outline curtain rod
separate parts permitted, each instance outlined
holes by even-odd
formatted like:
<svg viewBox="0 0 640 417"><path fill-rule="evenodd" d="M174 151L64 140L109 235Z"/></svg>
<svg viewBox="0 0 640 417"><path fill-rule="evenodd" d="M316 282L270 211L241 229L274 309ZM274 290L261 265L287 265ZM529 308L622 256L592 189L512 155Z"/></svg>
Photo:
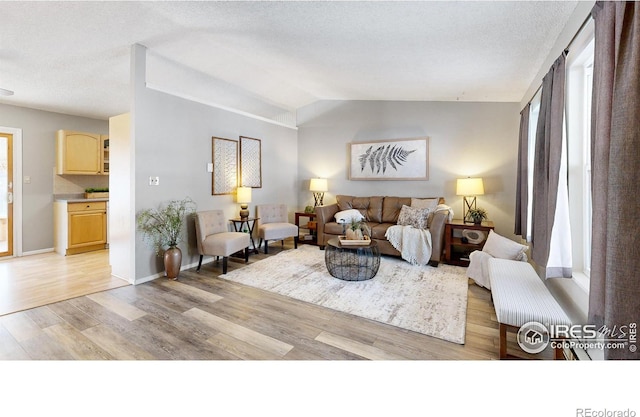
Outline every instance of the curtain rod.
<svg viewBox="0 0 640 417"><path fill-rule="evenodd" d="M579 34L580 34L587 24L592 18L592 13L589 13L589 14L582 23L581 25L567 45L563 51L563 52L566 56L569 52L571 46ZM528 102L526 103L530 104L533 99L538 93L542 88L542 82L540 85L535 91Z"/></svg>

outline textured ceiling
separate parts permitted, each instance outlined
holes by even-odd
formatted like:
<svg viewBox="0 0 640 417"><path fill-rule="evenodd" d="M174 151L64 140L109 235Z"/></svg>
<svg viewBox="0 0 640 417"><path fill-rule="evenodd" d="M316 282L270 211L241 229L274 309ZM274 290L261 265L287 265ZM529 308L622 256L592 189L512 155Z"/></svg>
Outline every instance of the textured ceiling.
<svg viewBox="0 0 640 417"><path fill-rule="evenodd" d="M5 103L103 119L129 110L129 61L131 44L140 43L149 50L148 80L152 84L199 99L270 117L323 99L402 100L520 101L578 2L573 1L405 2L12 2L0 1L0 87L16 91L13 97L0 96L0 103Z"/></svg>

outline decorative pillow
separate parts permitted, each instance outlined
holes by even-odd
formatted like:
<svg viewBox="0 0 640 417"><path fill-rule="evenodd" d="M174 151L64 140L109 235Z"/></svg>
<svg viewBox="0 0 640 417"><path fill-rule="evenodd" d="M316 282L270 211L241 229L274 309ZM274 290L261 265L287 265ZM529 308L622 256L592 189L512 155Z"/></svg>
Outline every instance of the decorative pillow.
<svg viewBox="0 0 640 417"><path fill-rule="evenodd" d="M348 224L352 222L352 220L359 221L366 219L357 209L349 209L347 210L341 211L335 214L336 222L341 223L346 223Z"/></svg>
<svg viewBox="0 0 640 417"><path fill-rule="evenodd" d="M403 205L399 214L397 224L405 226L409 225L414 227L418 229L428 229L428 221L430 209L426 208L415 208Z"/></svg>
<svg viewBox="0 0 640 417"><path fill-rule="evenodd" d="M507 259L521 261L527 259L525 253L528 248L528 246L517 243L496 233L492 230L490 230L489 235L483 248L482 251L487 253L496 258Z"/></svg>
<svg viewBox="0 0 640 417"><path fill-rule="evenodd" d="M433 211L438 205L439 199L437 198L422 199L418 198L411 198L411 207L414 208L427 208Z"/></svg>

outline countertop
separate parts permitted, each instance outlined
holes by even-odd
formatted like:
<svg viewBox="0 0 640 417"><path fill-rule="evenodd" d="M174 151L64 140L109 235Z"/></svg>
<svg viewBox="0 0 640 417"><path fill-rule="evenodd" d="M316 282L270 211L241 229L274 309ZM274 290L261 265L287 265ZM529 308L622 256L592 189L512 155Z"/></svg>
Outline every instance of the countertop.
<svg viewBox="0 0 640 417"><path fill-rule="evenodd" d="M84 194L54 194L54 202L65 202L69 203L82 202L92 202L109 201L109 198L95 198L87 199L89 198L84 198Z"/></svg>

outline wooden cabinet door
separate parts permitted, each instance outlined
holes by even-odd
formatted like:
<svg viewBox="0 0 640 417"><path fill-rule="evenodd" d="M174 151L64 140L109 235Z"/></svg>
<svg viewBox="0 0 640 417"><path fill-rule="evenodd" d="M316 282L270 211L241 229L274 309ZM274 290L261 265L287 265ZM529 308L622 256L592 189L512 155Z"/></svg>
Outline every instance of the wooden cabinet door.
<svg viewBox="0 0 640 417"><path fill-rule="evenodd" d="M101 164L101 174L105 175L109 175L109 135L101 135L101 159L102 157Z"/></svg>
<svg viewBox="0 0 640 417"><path fill-rule="evenodd" d="M102 245L106 244L106 237L107 233L106 226L106 211L91 211L89 212L69 212L69 235L68 248L71 249L87 246L98 245Z"/></svg>
<svg viewBox="0 0 640 417"><path fill-rule="evenodd" d="M58 159L57 170L58 174L95 175L101 174L102 170L102 161L103 143L100 135L82 132L64 131L58 131L57 145Z"/></svg>

